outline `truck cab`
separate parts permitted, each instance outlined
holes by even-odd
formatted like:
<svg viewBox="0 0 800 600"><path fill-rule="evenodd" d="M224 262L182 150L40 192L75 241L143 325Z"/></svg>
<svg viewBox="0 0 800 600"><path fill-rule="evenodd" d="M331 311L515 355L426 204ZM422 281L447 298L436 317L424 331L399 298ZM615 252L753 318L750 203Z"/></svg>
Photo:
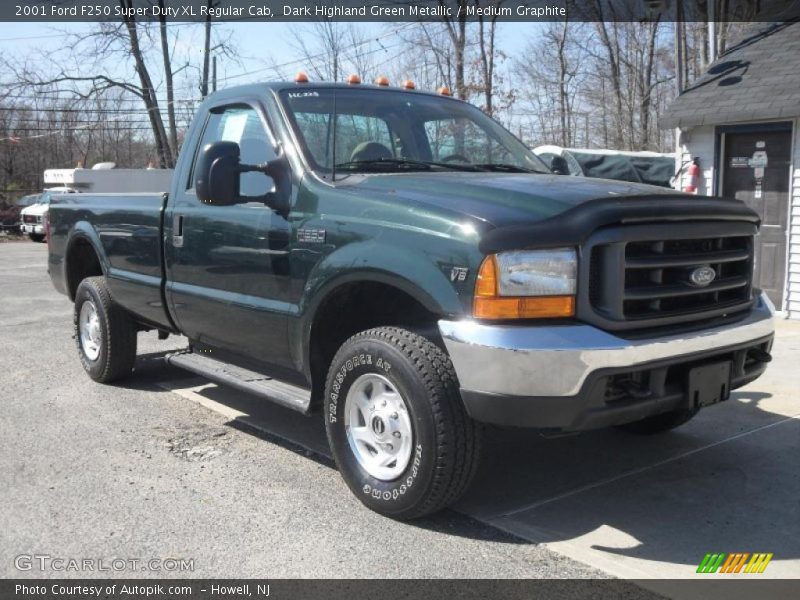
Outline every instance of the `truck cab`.
<svg viewBox="0 0 800 600"><path fill-rule="evenodd" d="M451 504L466 490L477 468L484 425L570 433L614 425L639 434L660 433L681 425L707 406L724 403L733 389L756 379L767 368L773 333L773 307L752 282L753 239L760 225L756 214L736 200L692 196L638 183L557 176L518 139L475 107L451 97L446 89L431 94L405 86L315 83L304 76L292 82L249 85L216 92L202 103L188 132L169 188L160 193L64 195L50 208L49 271L55 287L74 301L76 346L83 369L98 382L120 381L135 369L137 333L146 330L187 336L189 347L166 358L170 363L324 420L335 463L353 493L368 507L395 518L413 519Z"/></svg>

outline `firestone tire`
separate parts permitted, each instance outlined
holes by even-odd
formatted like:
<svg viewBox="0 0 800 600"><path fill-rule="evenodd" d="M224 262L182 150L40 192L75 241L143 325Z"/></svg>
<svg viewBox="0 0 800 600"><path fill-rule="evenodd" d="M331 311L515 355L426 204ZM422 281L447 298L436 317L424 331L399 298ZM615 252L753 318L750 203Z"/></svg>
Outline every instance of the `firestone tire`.
<svg viewBox="0 0 800 600"><path fill-rule="evenodd" d="M132 372L136 358L137 342L137 329L127 312L113 301L103 277L92 277L83 280L76 291L74 309L74 335L81 364L89 376L95 381L102 383L110 383L127 377Z"/></svg>
<svg viewBox="0 0 800 600"><path fill-rule="evenodd" d="M433 513L455 502L469 486L477 469L481 449L482 427L467 416L460 396L458 382L450 359L441 349L426 339L409 331L392 327L381 327L357 334L344 343L332 361L327 378L324 403L327 436L339 471L352 492L367 507L383 515L400 520L409 520ZM397 460L382 469L373 462L385 448L396 443ZM403 444L410 442L410 452L406 462L403 455ZM359 437L369 435L375 439L364 444ZM370 454L370 442L375 450L375 457ZM410 426L411 440L406 439ZM381 446L381 440L392 442Z"/></svg>
<svg viewBox="0 0 800 600"><path fill-rule="evenodd" d="M637 421L617 426L618 429L631 433L642 435L649 435L663 433L676 428L686 423L694 417L699 411L696 409L680 409L653 416Z"/></svg>

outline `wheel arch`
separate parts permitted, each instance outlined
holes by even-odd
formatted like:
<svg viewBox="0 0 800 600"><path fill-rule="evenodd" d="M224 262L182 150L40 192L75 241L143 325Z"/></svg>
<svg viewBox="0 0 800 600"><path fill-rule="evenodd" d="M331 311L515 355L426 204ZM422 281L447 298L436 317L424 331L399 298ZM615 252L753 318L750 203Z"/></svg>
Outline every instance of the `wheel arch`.
<svg viewBox="0 0 800 600"><path fill-rule="evenodd" d="M443 305L440 298L401 274L379 270L349 271L331 280L318 288L299 321L299 331L294 332L294 339L298 340L299 363L303 365L306 377L312 386L313 398L317 401L323 387L328 364L342 343L356 333L373 327L389 325L403 326L425 335L435 341L439 334L437 321L456 308L449 302Z"/></svg>
<svg viewBox="0 0 800 600"><path fill-rule="evenodd" d="M64 255L64 278L67 294L70 300L74 300L77 288L81 281L87 277L103 275L107 276L108 267L104 252L102 252L102 245L96 232L88 223L83 222L75 225L66 244Z"/></svg>

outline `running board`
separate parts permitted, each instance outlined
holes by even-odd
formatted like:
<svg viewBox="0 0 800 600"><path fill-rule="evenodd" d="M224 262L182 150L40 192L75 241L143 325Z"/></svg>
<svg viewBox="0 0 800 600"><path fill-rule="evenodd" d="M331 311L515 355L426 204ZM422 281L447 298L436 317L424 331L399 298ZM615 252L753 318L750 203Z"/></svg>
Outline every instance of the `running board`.
<svg viewBox="0 0 800 600"><path fill-rule="evenodd" d="M167 363L205 377L211 380L267 399L278 404L305 414L309 412L311 397L311 391L272 378L261 373L256 372L214 359L187 351L183 351L165 355L165 359Z"/></svg>

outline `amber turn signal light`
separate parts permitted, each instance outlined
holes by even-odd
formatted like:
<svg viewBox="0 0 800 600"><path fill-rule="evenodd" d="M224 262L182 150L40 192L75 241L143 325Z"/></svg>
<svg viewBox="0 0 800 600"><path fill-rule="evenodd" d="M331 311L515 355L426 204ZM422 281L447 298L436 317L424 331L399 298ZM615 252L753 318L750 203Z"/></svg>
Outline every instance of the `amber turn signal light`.
<svg viewBox="0 0 800 600"><path fill-rule="evenodd" d="M523 297L502 297L498 295L497 265L496 258L492 255L485 258L479 271L475 289L473 305L473 317L481 319L519 319L572 317L575 313L575 297L570 295Z"/></svg>
<svg viewBox="0 0 800 600"><path fill-rule="evenodd" d="M542 296L540 297L522 297L474 298L473 317L483 319L516 319L574 317L575 302L573 296Z"/></svg>

